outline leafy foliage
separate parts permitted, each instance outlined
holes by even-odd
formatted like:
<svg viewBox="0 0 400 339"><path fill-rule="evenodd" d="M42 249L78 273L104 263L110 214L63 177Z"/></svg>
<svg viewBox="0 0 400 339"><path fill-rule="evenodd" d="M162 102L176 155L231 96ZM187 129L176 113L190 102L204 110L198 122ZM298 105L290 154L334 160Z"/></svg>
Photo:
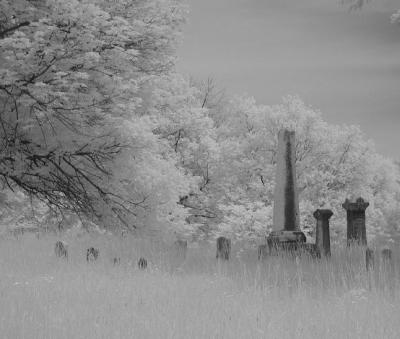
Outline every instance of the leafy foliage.
<svg viewBox="0 0 400 339"><path fill-rule="evenodd" d="M104 228L124 227L149 234L178 233L198 238L225 233L237 238L256 239L267 234L272 225L273 197L278 130L288 128L296 131L296 163L300 194L301 226L312 236L315 222L312 215L315 209L325 207L333 209L332 227L335 238L343 237L345 222L344 210L340 207L346 198L362 196L370 202L368 212L368 233L393 239L398 233L397 218L400 204L399 171L394 162L377 154L373 145L356 126L338 126L325 123L320 112L308 106L297 96L287 96L280 105L268 106L257 105L253 97L228 96L218 90L213 81L197 82L178 74L174 68L175 48L181 37L180 28L185 19L186 8L180 0L78 0L18 1L4 0L0 4L0 179L4 193L0 197L3 223L13 220L12 211L27 205L27 196L35 205L40 222L50 222L43 216L49 211L36 202L37 198L65 217L71 212L96 222ZM16 198L11 198L7 189L16 191Z"/></svg>
<svg viewBox="0 0 400 339"><path fill-rule="evenodd" d="M146 156L160 172L173 167L172 160L161 157L159 145L148 147L149 143L157 143L149 123L137 116L136 111L141 101L138 91L141 83L148 76L167 72L172 66L174 47L179 35L179 26L183 19L184 7L177 1L126 1L74 0L65 2L57 0L31 2L21 0L1 2L2 20L0 24L0 42L2 66L0 70L0 126L2 130L0 144L0 175L2 182L12 189L18 187L61 211L69 210L101 219L108 214L116 216L127 225L127 216L136 217L138 209L146 209L145 201L151 200L152 188L141 184L136 184L137 179L146 180L146 176L139 172L137 178L121 177L115 167L116 163L131 163L130 171L138 166L137 162Z"/></svg>

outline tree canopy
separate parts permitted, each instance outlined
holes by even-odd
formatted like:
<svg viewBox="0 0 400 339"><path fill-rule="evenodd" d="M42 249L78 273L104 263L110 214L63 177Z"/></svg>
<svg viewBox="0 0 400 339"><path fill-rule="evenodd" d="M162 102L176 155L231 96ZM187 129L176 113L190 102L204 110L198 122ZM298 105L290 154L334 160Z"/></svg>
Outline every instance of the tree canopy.
<svg viewBox="0 0 400 339"><path fill-rule="evenodd" d="M0 2L0 168L0 220L12 220L10 215L27 202L26 196L44 216L48 211L37 200L45 203L51 210L65 216L70 212L82 216L105 228L113 229L121 227L150 234L174 233L195 238L224 234L238 238L258 238L267 234L272 225L273 194L278 130L287 127L296 131L296 161L300 195L301 227L312 236L315 222L311 214L318 208L329 207L336 213L332 219L334 235L338 239L344 234L345 218L341 205L347 197L360 195L371 202L367 212L369 235L394 237L399 231L396 219L400 210L399 167L391 160L378 155L373 144L357 126L336 126L324 121L321 113L305 103L298 96L287 96L277 105L258 105L253 98L245 96L226 96L210 79L205 82L193 81L175 70L175 51L181 37L181 28L186 16L187 8L181 0L67 0L7 1Z"/></svg>

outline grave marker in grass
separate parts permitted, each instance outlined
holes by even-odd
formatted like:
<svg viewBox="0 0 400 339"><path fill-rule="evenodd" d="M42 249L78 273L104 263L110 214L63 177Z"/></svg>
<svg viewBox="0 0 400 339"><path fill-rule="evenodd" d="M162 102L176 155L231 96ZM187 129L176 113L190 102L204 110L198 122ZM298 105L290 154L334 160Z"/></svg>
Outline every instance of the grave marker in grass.
<svg viewBox="0 0 400 339"><path fill-rule="evenodd" d="M354 202L352 202L348 199L346 199L342 206L347 212L347 246L357 245L367 246L366 227L366 220L365 211L369 204L368 202L364 201L364 199L360 197Z"/></svg>
<svg viewBox="0 0 400 339"><path fill-rule="evenodd" d="M313 215L317 221L316 226L316 249L318 254L327 257L331 256L330 243L329 220L333 214L332 210L326 209L317 209Z"/></svg>
<svg viewBox="0 0 400 339"><path fill-rule="evenodd" d="M217 237L217 249L216 258L218 259L229 260L230 256L231 248L231 240L227 238L223 237L219 237L218 239Z"/></svg>

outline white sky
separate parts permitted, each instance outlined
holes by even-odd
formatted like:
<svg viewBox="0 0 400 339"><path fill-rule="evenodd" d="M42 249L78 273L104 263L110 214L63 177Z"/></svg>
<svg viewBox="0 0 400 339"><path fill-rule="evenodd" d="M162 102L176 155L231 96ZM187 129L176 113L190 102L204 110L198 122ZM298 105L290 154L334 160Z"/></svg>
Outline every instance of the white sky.
<svg viewBox="0 0 400 339"><path fill-rule="evenodd" d="M285 94L299 94L309 105L321 110L325 120L332 123L359 124L368 137L374 140L380 153L400 159L400 26L390 24L390 14L400 7L400 0L374 0L364 10L349 13L345 7L338 4L338 0L188 0L191 10L188 23L184 32L184 41L178 52L179 57L178 70L204 80L210 76L229 93L250 94L261 104L277 104Z"/></svg>

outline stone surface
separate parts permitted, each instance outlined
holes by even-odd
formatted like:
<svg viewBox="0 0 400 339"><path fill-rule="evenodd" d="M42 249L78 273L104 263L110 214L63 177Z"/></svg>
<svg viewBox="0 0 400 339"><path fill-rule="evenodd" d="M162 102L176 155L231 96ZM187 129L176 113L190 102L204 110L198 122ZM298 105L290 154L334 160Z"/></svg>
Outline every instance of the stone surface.
<svg viewBox="0 0 400 339"><path fill-rule="evenodd" d="M369 204L368 202L364 201L364 199L360 197L354 202L349 201L351 200L346 199L345 203L341 205L347 212L347 246L350 246L354 244L366 246L367 244L366 231L366 227L365 223L366 219L365 215L365 211Z"/></svg>
<svg viewBox="0 0 400 339"><path fill-rule="evenodd" d="M326 209L317 209L313 214L317 222L316 225L316 245L318 253L326 257L328 257L331 255L330 246L329 220L333 214L332 210Z"/></svg>
<svg viewBox="0 0 400 339"><path fill-rule="evenodd" d="M216 258L218 259L229 260L231 248L231 240L227 238L223 237L219 237L217 240L217 249Z"/></svg>
<svg viewBox="0 0 400 339"><path fill-rule="evenodd" d="M277 161L275 183L274 199L273 222L273 230L276 231L284 230L291 231L295 231L300 230L299 223L299 208L297 187L296 180L295 153L295 131L281 130L278 135L278 144Z"/></svg>

